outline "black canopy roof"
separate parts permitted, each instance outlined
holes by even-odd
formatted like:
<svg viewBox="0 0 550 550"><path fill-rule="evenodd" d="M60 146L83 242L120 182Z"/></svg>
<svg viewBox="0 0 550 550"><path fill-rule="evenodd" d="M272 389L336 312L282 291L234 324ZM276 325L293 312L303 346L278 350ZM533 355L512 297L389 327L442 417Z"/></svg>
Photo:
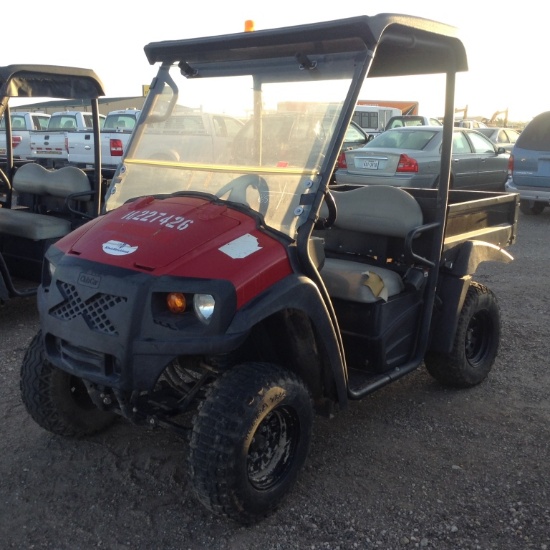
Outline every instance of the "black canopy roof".
<svg viewBox="0 0 550 550"><path fill-rule="evenodd" d="M0 67L0 97L45 97L75 99L93 99L105 95L103 84L93 70L81 68L49 65L16 64Z"/></svg>
<svg viewBox="0 0 550 550"><path fill-rule="evenodd" d="M365 49L373 51L374 57L368 76L397 76L467 71L467 55L455 27L418 17L394 14L379 14L374 16L362 16L304 25L200 38L154 42L146 45L144 49L149 62L153 64L159 62L184 62L192 65L219 61L258 60L270 58L276 55L294 55L298 52L305 55L322 51L332 52Z"/></svg>

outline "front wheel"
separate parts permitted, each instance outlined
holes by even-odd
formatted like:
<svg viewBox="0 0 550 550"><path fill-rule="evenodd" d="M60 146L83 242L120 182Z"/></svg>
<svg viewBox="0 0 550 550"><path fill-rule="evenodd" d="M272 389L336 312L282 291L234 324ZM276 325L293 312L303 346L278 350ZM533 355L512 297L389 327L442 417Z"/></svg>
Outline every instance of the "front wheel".
<svg viewBox="0 0 550 550"><path fill-rule="evenodd" d="M425 362L428 372L441 383L448 386L465 388L474 386L483 381L489 373L495 360L498 350L500 338L500 313L495 295L486 287L478 283L471 282L459 318L452 350L449 354L445 354L430 352L426 353Z"/></svg>
<svg viewBox="0 0 550 550"><path fill-rule="evenodd" d="M26 352L22 364L20 378L20 388L22 400L28 412L38 425L47 430L58 435L69 437L79 437L92 434L104 430L113 423L116 418L116 414L99 410L93 403L82 380L57 368L46 360L44 356L41 332L35 335Z"/></svg>
<svg viewBox="0 0 550 550"><path fill-rule="evenodd" d="M243 524L250 524L262 518L277 507L293 485L308 453L313 421L313 408L309 393L303 382L294 374L278 366L261 363L246 363L231 369L212 385L195 419L191 438L189 462L191 479L198 499L211 511L231 518Z"/></svg>
<svg viewBox="0 0 550 550"><path fill-rule="evenodd" d="M525 200L521 200L519 206L522 213L526 215L540 215L543 211L546 205L542 202Z"/></svg>

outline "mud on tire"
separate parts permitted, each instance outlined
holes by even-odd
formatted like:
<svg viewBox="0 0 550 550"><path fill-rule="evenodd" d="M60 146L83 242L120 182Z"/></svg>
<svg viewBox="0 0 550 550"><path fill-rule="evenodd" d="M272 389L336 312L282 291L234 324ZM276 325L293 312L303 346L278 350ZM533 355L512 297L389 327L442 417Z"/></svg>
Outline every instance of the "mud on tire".
<svg viewBox="0 0 550 550"><path fill-rule="evenodd" d="M278 506L293 485L308 453L313 420L313 408L309 393L303 382L294 374L275 365L259 363L246 363L233 368L217 380L210 389L195 418L191 439L189 460L190 474L196 496L212 512L229 517L243 524L249 524L261 519Z"/></svg>
<svg viewBox="0 0 550 550"><path fill-rule="evenodd" d="M115 414L99 410L92 402L82 380L55 367L44 358L41 336L40 332L35 335L26 352L22 364L20 378L20 388L22 400L28 412L38 425L51 432L60 435L70 437L80 437L104 430L113 423L116 418Z"/></svg>
<svg viewBox="0 0 550 550"><path fill-rule="evenodd" d="M448 386L465 388L479 384L488 376L497 355L500 339L500 314L498 304L495 296L487 287L475 282L471 282L460 314L452 350L448 355L439 353L428 352L425 357L425 364L429 373L441 383Z"/></svg>

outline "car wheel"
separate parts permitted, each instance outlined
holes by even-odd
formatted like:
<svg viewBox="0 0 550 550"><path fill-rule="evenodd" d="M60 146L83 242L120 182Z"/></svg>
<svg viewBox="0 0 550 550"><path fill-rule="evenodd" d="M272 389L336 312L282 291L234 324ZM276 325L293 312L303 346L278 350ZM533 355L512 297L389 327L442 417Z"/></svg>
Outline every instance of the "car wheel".
<svg viewBox="0 0 550 550"><path fill-rule="evenodd" d="M262 518L277 507L293 485L308 453L313 421L313 407L307 388L295 374L275 365L260 363L246 363L229 370L212 385L195 418L191 437L189 458L190 474L196 496L211 511L231 518L243 524L250 524Z"/></svg>
<svg viewBox="0 0 550 550"><path fill-rule="evenodd" d="M112 424L117 417L114 413L99 410L93 403L82 380L57 368L46 360L44 356L41 334L39 331L31 342L25 354L21 368L20 383L20 388L22 400L28 412L38 425L47 430L58 435L69 437L79 437L89 435L103 430Z"/></svg>
<svg viewBox="0 0 550 550"><path fill-rule="evenodd" d="M545 207L545 204L541 202L535 201L524 200L520 200L520 210L523 214L528 215L540 215L543 211Z"/></svg>
<svg viewBox="0 0 550 550"><path fill-rule="evenodd" d="M500 339L500 314L498 305L495 295L484 285L472 282L468 290L459 318L453 346L451 352L447 354L428 352L425 357L425 364L428 371L435 379L446 386L466 388L479 384L487 377L495 360L498 351Z"/></svg>

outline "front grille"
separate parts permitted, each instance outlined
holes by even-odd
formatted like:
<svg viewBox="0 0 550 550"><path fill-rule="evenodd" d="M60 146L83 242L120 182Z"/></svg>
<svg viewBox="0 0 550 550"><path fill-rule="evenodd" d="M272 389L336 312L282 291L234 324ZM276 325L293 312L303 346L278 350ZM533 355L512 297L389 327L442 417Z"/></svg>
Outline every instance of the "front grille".
<svg viewBox="0 0 550 550"><path fill-rule="evenodd" d="M65 300L50 310L50 315L62 321L70 321L80 316L82 317L90 329L102 333L112 335L119 335L118 330L112 321L108 316L108 311L120 303L124 303L128 300L124 297L98 293L85 300L79 296L77 288L73 285L63 282L58 282L58 287Z"/></svg>

